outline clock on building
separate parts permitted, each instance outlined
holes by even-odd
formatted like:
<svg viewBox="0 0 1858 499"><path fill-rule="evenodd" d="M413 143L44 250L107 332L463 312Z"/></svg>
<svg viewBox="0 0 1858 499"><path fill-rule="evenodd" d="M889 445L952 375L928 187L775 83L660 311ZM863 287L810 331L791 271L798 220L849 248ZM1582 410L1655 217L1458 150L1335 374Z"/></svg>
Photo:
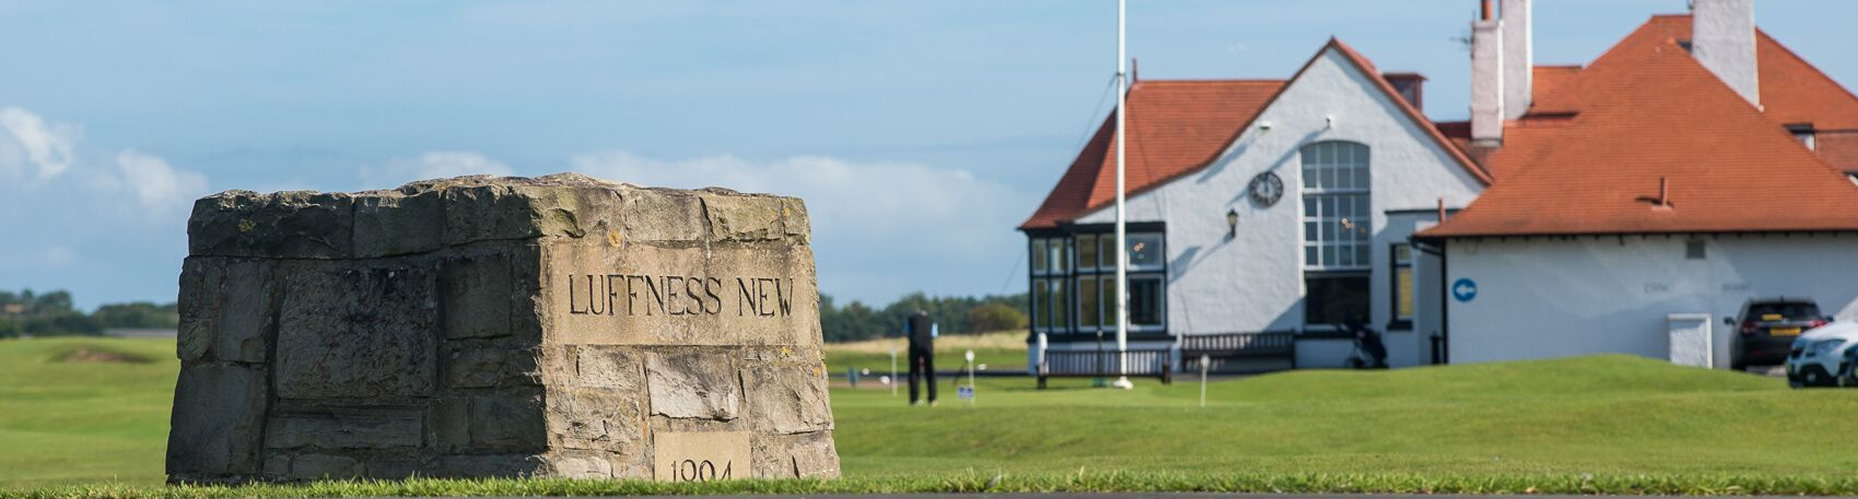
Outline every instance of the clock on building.
<svg viewBox="0 0 1858 499"><path fill-rule="evenodd" d="M1251 199L1256 203L1262 206L1269 207L1279 201L1283 194L1284 186L1279 176L1269 170L1259 174L1250 181L1248 188Z"/></svg>

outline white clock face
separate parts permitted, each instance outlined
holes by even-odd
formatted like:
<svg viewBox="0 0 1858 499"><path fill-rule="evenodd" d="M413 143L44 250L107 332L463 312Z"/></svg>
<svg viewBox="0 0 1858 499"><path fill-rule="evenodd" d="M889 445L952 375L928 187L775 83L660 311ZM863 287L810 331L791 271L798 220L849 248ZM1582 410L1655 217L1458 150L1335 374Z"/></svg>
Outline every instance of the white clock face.
<svg viewBox="0 0 1858 499"><path fill-rule="evenodd" d="M1282 181L1275 173L1268 171L1260 174L1253 178L1249 185L1250 196L1255 203L1267 207L1274 205L1282 196L1284 187Z"/></svg>

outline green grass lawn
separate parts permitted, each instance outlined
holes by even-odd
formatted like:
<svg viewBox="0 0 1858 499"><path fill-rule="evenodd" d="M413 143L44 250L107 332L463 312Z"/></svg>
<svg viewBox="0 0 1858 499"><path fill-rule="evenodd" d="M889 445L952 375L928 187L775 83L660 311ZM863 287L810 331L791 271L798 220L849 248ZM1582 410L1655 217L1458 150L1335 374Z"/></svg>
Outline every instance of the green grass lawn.
<svg viewBox="0 0 1858 499"><path fill-rule="evenodd" d="M973 491L1001 476L994 490L1475 491L1538 491L1858 493L1858 454L1850 436L1858 434L1858 390L1790 390L1778 379L1677 367L1656 360L1619 356L1365 372L1303 371L1217 382L1208 389L1208 407L1199 408L1197 383L1162 384L1142 377L1133 391L1088 388L1089 380L1056 380L1052 390L1036 391L1030 378L981 379L977 404L968 407L947 392L940 408L912 408L885 389L832 390L844 479L836 482L744 482L707 488L577 481L504 482L432 481L383 485L326 484L311 489L138 489L160 484L168 405L176 366L170 342L114 340L31 340L0 345L0 497L33 497L51 494L137 496L157 493L181 496L466 493L517 494L582 494L608 492L688 492ZM121 352L154 360L146 363L59 361L80 350ZM106 484L131 488L43 489L54 484Z"/></svg>

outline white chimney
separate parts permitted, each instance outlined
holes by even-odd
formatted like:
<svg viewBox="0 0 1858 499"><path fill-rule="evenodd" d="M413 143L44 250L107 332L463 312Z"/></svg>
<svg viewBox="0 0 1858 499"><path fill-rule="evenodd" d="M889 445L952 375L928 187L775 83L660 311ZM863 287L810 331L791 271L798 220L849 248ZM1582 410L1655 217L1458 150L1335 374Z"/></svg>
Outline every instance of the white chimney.
<svg viewBox="0 0 1858 499"><path fill-rule="evenodd" d="M1505 119L1518 119L1527 112L1532 102L1532 67L1533 63L1532 44L1531 0L1502 0L1500 14L1502 63L1503 105Z"/></svg>
<svg viewBox="0 0 1858 499"><path fill-rule="evenodd" d="M1483 0L1479 19L1472 23L1472 50L1471 135L1473 145L1486 146L1501 145L1504 117L1503 103L1502 40L1500 34L1501 23L1492 16L1490 0Z"/></svg>
<svg viewBox="0 0 1858 499"><path fill-rule="evenodd" d="M1692 0L1693 32L1691 43L1692 54L1697 60L1756 107L1760 107L1753 0Z"/></svg>

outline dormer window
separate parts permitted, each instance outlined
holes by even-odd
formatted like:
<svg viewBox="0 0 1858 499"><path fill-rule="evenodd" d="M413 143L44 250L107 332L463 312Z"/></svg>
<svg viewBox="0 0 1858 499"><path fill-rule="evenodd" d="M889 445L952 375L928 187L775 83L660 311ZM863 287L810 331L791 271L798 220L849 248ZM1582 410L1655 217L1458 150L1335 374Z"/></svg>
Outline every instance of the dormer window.
<svg viewBox="0 0 1858 499"><path fill-rule="evenodd" d="M1809 150L1816 150L1815 130L1813 124L1809 123L1795 123L1785 125L1786 129Z"/></svg>

